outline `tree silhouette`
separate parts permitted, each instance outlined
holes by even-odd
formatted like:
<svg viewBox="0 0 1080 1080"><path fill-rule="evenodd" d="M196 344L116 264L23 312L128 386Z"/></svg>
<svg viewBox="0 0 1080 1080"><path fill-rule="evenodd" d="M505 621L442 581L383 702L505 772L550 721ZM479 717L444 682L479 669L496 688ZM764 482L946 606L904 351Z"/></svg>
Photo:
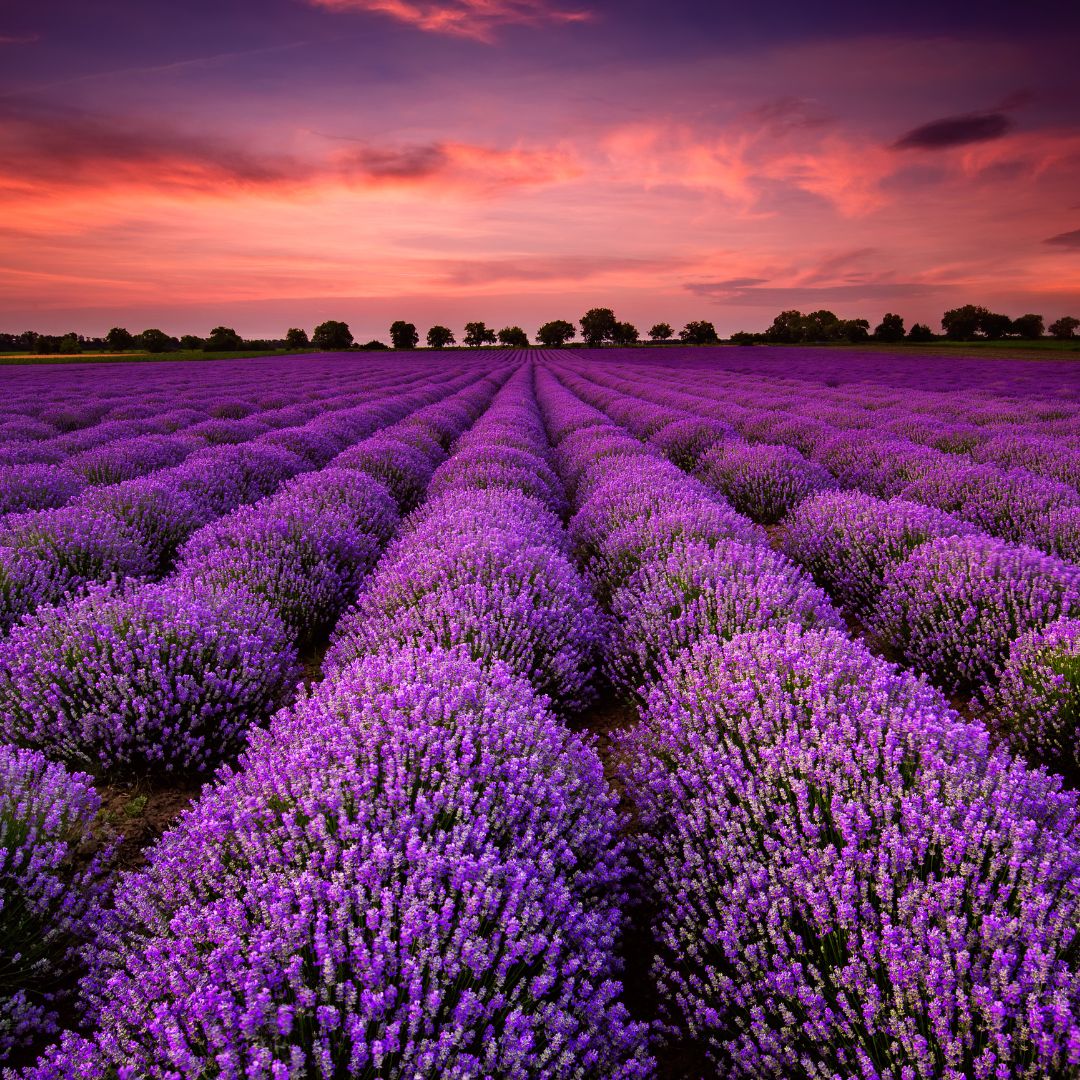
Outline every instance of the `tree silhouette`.
<svg viewBox="0 0 1080 1080"><path fill-rule="evenodd" d="M529 343L527 335L522 328L515 326L502 328L497 335L499 343L508 347L528 347Z"/></svg>
<svg viewBox="0 0 1080 1080"><path fill-rule="evenodd" d="M299 349L308 348L310 344L308 336L305 330L300 328L291 328L287 331L285 339L286 347L290 349Z"/></svg>
<svg viewBox="0 0 1080 1080"><path fill-rule="evenodd" d="M591 347L597 347L607 340L612 340L617 324L616 317L611 309L603 308L594 308L586 312L579 321L582 329L582 334L586 344Z"/></svg>
<svg viewBox="0 0 1080 1080"><path fill-rule="evenodd" d="M435 349L441 349L456 343L454 334L449 328L439 325L434 325L427 331L426 340L428 346Z"/></svg>
<svg viewBox="0 0 1080 1080"><path fill-rule="evenodd" d="M1070 339L1074 337L1075 332L1080 326L1080 319L1070 316L1063 316L1050 325L1049 331L1052 336L1057 339Z"/></svg>
<svg viewBox="0 0 1080 1080"><path fill-rule="evenodd" d="M548 348L560 348L576 336L576 330L572 323L564 320L553 320L542 325L537 332L537 339L540 344Z"/></svg>
<svg viewBox="0 0 1080 1080"><path fill-rule="evenodd" d="M471 347L480 347L486 344L494 344L497 340L497 336L494 330L488 327L481 320L465 323L464 345Z"/></svg>
<svg viewBox="0 0 1080 1080"><path fill-rule="evenodd" d="M689 345L705 345L718 343L719 339L715 327L710 321L689 321L679 333L680 340Z"/></svg>
<svg viewBox="0 0 1080 1080"><path fill-rule="evenodd" d="M902 340L905 334L904 321L900 315L893 313L887 313L883 318L880 324L875 328L873 336L877 340L885 342L896 342Z"/></svg>
<svg viewBox="0 0 1080 1080"><path fill-rule="evenodd" d="M397 349L409 350L415 348L419 341L419 336L414 324L399 319L390 326L390 335L393 347Z"/></svg>
<svg viewBox="0 0 1080 1080"><path fill-rule="evenodd" d="M131 349L135 346L135 338L126 328L118 327L114 327L107 334L105 339L109 351L114 352L122 352Z"/></svg>
<svg viewBox="0 0 1080 1080"><path fill-rule="evenodd" d="M619 346L626 346L634 344L638 342L640 335L636 327L627 322L616 322L615 328L612 332L612 341Z"/></svg>
<svg viewBox="0 0 1080 1080"><path fill-rule="evenodd" d="M203 347L205 351L227 351L240 349L243 344L241 337L232 327L219 326L212 329Z"/></svg>
<svg viewBox="0 0 1080 1080"><path fill-rule="evenodd" d="M671 325L665 322L661 322L654 325L649 331L649 337L654 341L666 341L671 339L674 335L674 331Z"/></svg>
<svg viewBox="0 0 1080 1080"><path fill-rule="evenodd" d="M143 331L138 338L138 345L150 353L161 353L170 349L171 341L170 337L158 328L151 328Z"/></svg>
<svg viewBox="0 0 1080 1080"><path fill-rule="evenodd" d="M345 322L332 320L328 320L316 326L312 334L312 343L317 350L324 351L340 351L348 349L352 344L354 339L349 327Z"/></svg>
<svg viewBox="0 0 1080 1080"><path fill-rule="evenodd" d="M1044 320L1041 315L1028 313L1023 315L1012 321L1012 331L1023 339L1032 340L1041 338L1044 333Z"/></svg>

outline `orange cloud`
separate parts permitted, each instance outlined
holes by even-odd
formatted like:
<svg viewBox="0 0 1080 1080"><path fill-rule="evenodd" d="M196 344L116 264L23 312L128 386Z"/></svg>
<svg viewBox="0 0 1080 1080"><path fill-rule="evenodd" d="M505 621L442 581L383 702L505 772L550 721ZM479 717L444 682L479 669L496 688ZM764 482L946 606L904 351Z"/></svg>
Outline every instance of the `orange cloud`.
<svg viewBox="0 0 1080 1080"><path fill-rule="evenodd" d="M589 21L593 13L582 10L565 10L552 7L544 0L442 0L438 3L427 0L309 0L316 6L335 12L369 12L387 15L425 31L468 38L490 44L494 39L494 30L501 25L513 24L536 25L545 22L567 23Z"/></svg>

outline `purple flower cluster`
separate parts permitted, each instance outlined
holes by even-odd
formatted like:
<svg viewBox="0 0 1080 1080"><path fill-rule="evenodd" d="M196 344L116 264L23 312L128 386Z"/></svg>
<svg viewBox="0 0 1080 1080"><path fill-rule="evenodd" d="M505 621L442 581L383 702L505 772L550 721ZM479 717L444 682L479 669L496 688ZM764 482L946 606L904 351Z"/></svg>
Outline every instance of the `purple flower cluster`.
<svg viewBox="0 0 1080 1080"><path fill-rule="evenodd" d="M718 491L739 512L762 524L774 524L810 495L835 487L835 482L826 469L809 461L798 451L786 446L763 443L751 444L735 441L728 441L715 446L704 455L698 463L697 474L711 487Z"/></svg>
<svg viewBox="0 0 1080 1080"><path fill-rule="evenodd" d="M803 627L843 627L842 619L822 592L803 571L767 548L720 540L711 546L693 542L679 544L664 555L649 560L611 596L612 639L607 664L611 682L627 696L636 695L682 652L709 638L727 639L739 633L790 623Z"/></svg>
<svg viewBox="0 0 1080 1080"><path fill-rule="evenodd" d="M999 683L989 693L989 710L995 726L1024 757L1067 775L1074 785L1080 776L1080 619L1061 619L1042 629L1027 632L1014 640L1002 668Z"/></svg>
<svg viewBox="0 0 1080 1080"><path fill-rule="evenodd" d="M921 545L937 537L974 534L975 527L927 506L897 498L884 501L858 491L828 492L803 501L784 522L783 551L807 570L839 603L861 616L867 613L880 593L887 575Z"/></svg>
<svg viewBox="0 0 1080 1080"><path fill-rule="evenodd" d="M62 994L64 979L75 967L75 948L88 932L87 914L102 892L107 851L91 858L79 850L90 833L100 802L89 777L46 760L42 753L0 744L0 1063L6 1060L14 1049L27 1045L37 1036L57 1030L55 1007Z"/></svg>
<svg viewBox="0 0 1080 1080"><path fill-rule="evenodd" d="M922 545L889 573L868 620L872 630L900 652L904 659L947 691L972 691L995 680L997 671L1006 658L1011 642L1022 633L1041 627L1063 616L1080 615L1080 568L1034 549L979 535L939 538Z"/></svg>
<svg viewBox="0 0 1080 1080"><path fill-rule="evenodd" d="M61 608L45 607L16 626L0 645L0 740L42 750L51 758L110 774L156 771L205 772L242 745L248 728L288 700L299 673L292 635L265 603L237 589L219 601L180 582L116 590L98 587Z"/></svg>
<svg viewBox="0 0 1080 1080"><path fill-rule="evenodd" d="M237 772L221 777L150 853L146 869L125 876L96 942L87 988L93 1043L69 1039L38 1075L61 1075L65 1067L184 1077L318 1075L635 1077L649 1074L641 1030L618 1003L613 952L625 866L617 835L619 821L595 751L557 722L529 685L502 665L484 668L460 654L406 649L344 667L254 739Z"/></svg>
<svg viewBox="0 0 1080 1080"><path fill-rule="evenodd" d="M28 463L0 465L0 514L29 510L61 507L86 487L86 481L79 475L68 468L52 464Z"/></svg>
<svg viewBox="0 0 1080 1080"><path fill-rule="evenodd" d="M833 632L803 634L791 627L740 636L727 644L708 638L682 657L648 693L645 722L624 742L629 761L623 780L640 808L642 853L658 910L656 976L675 1025L705 1042L722 1075L780 1078L797 1075L964 1080L968 1078L1069 1076L1080 1064L1080 977L1073 956L1080 917L1080 836L1077 798L1004 756L988 756L982 729L961 723L936 693Z"/></svg>
<svg viewBox="0 0 1080 1080"><path fill-rule="evenodd" d="M490 409L433 475L430 502L417 511L365 587L355 607L341 619L325 663L330 670L397 644L446 649L465 645L471 656L487 663L504 662L565 708L578 709L591 701L594 670L603 637L603 624L587 586L567 556L566 536L556 514L566 498L546 459L549 447L525 381L518 376L504 387Z"/></svg>

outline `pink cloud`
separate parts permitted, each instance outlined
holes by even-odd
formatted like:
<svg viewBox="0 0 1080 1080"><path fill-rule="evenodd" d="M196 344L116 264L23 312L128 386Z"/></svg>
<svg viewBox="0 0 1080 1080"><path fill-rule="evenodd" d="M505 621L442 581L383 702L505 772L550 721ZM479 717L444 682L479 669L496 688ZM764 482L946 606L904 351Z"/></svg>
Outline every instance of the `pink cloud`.
<svg viewBox="0 0 1080 1080"><path fill-rule="evenodd" d="M592 18L592 12L554 8L544 0L415 0L309 0L313 5L335 12L368 12L386 15L425 31L467 38L492 44L495 28L507 24L535 25L547 22L564 23L583 22Z"/></svg>

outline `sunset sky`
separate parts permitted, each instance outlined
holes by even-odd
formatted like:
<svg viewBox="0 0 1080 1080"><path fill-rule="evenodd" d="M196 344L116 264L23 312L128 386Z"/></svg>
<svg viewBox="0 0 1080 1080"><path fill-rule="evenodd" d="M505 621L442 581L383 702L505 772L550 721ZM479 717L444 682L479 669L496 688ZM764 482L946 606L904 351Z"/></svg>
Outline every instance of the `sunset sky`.
<svg viewBox="0 0 1080 1080"><path fill-rule="evenodd" d="M877 319L888 309L937 326L944 308L975 301L1008 313L1080 314L1080 4L726 2L717 0L125 0L0 4L0 330L101 334L114 324L199 333L222 321L253 337L341 317L360 339L382 335L395 317L459 328L469 318L527 328L601 304L640 326L707 318L722 332L764 328L783 306Z"/></svg>

